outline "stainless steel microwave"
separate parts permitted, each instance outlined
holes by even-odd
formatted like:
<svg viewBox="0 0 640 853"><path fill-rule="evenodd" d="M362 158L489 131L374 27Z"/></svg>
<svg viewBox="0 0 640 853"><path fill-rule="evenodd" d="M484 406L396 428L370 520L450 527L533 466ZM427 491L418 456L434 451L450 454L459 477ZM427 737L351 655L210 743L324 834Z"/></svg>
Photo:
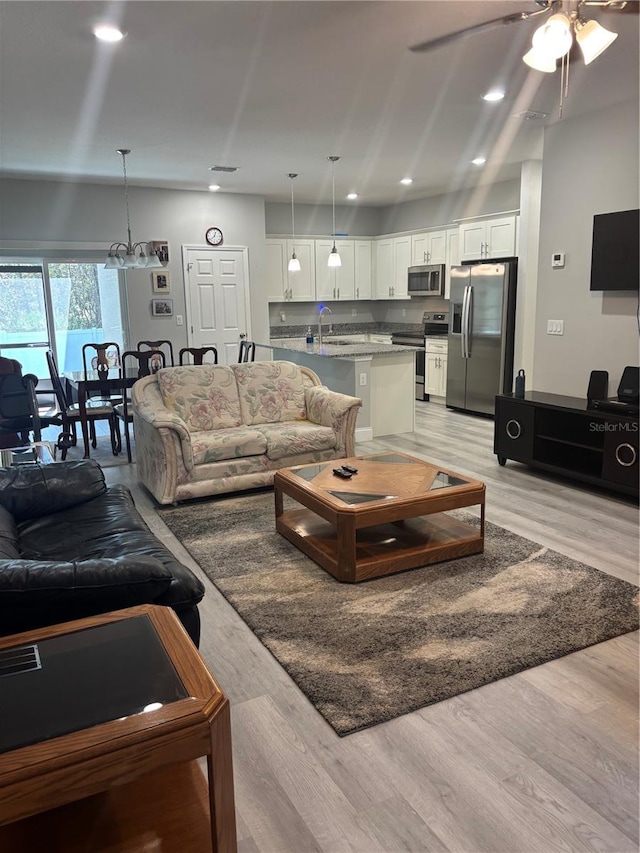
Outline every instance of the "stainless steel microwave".
<svg viewBox="0 0 640 853"><path fill-rule="evenodd" d="M431 265L425 265L413 266L408 268L408 296L433 296L444 297L445 275L445 264L433 264Z"/></svg>

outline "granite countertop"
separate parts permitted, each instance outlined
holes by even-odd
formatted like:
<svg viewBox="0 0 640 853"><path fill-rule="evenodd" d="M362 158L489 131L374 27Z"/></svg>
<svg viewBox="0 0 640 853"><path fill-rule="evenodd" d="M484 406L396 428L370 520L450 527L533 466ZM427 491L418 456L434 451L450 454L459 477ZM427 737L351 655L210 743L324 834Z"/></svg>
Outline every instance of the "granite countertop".
<svg viewBox="0 0 640 853"><path fill-rule="evenodd" d="M263 347L270 350L277 349L289 350L329 358L348 358L356 356L381 355L389 355L417 351L425 348L416 346L417 347L370 342L346 342L342 344L328 340L323 341L322 348L318 343L307 344L304 339L274 339L268 344L255 343L257 347Z"/></svg>

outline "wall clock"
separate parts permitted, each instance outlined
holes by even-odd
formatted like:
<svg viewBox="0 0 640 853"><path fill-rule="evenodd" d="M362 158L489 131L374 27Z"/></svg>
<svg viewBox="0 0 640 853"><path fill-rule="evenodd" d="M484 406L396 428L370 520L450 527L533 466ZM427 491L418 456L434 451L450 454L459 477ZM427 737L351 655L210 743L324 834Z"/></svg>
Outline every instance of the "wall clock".
<svg viewBox="0 0 640 853"><path fill-rule="evenodd" d="M205 238L208 244L213 246L217 246L222 244L223 240L223 234L220 228L216 227L208 228L205 234Z"/></svg>

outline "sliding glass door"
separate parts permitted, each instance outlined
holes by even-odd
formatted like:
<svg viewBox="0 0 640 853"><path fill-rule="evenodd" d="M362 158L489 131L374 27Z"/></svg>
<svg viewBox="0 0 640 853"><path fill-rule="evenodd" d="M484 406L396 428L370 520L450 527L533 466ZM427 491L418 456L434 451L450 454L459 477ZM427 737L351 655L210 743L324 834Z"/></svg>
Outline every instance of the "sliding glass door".
<svg viewBox="0 0 640 853"><path fill-rule="evenodd" d="M61 372L82 370L82 345L94 341L113 341L120 345L121 350L126 349L127 338L118 270L105 270L102 263L76 261L44 260L39 264L18 262L0 265L0 355L17 359L22 365L24 373L31 372L40 377L48 377L45 353L48 348L53 349Z"/></svg>

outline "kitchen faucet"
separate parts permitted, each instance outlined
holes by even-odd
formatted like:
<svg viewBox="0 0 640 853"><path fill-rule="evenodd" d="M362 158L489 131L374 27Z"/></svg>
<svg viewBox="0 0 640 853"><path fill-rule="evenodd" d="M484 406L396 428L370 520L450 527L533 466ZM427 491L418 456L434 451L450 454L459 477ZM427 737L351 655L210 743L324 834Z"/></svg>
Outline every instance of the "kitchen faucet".
<svg viewBox="0 0 640 853"><path fill-rule="evenodd" d="M323 341L322 334L322 322L323 316L325 312L332 313L330 308L324 305L319 308L318 327L318 344L321 348Z"/></svg>

